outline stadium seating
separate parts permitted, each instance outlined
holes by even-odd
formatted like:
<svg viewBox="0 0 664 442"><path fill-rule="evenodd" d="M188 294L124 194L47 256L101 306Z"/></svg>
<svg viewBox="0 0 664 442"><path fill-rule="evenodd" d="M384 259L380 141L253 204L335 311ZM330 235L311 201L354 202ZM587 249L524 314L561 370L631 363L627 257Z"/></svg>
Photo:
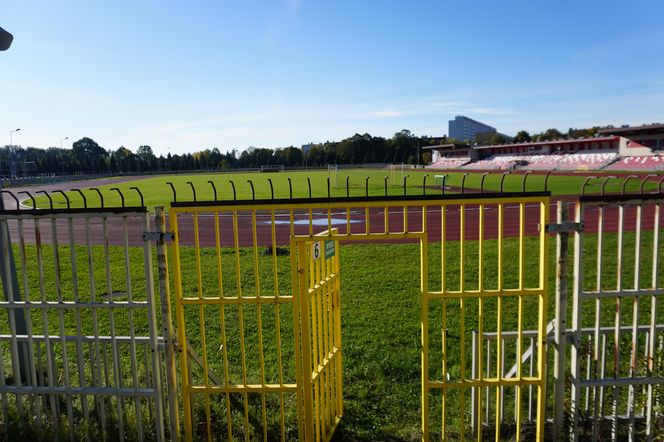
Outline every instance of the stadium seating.
<svg viewBox="0 0 664 442"><path fill-rule="evenodd" d="M614 152L597 152L595 153L576 153L561 155L557 155L558 160L555 164L555 170L597 170L603 168L615 160L618 154Z"/></svg>
<svg viewBox="0 0 664 442"><path fill-rule="evenodd" d="M466 169L487 170L508 170L512 169L533 170L595 170L600 169L611 163L617 157L617 153L613 152L591 152L586 153L553 154L517 155L495 155L486 159L467 164L462 168Z"/></svg>
<svg viewBox="0 0 664 442"><path fill-rule="evenodd" d="M510 170L515 168L515 162L521 159L521 156L507 155L496 155L486 159L467 164L463 167L464 169L487 170Z"/></svg>
<svg viewBox="0 0 664 442"><path fill-rule="evenodd" d="M627 156L622 158L606 167L605 170L626 170L624 171L633 170L638 171L645 170L664 170L664 155L655 155L651 156Z"/></svg>

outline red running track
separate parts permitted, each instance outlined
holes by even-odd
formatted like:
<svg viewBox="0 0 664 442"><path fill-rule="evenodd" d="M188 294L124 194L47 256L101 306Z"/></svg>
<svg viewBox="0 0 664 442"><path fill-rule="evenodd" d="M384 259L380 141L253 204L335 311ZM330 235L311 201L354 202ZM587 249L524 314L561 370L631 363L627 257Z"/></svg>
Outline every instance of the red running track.
<svg viewBox="0 0 664 442"><path fill-rule="evenodd" d="M107 237L109 245L123 245L125 240L125 223L121 217L108 218L105 234L102 218L91 218L86 229L85 219L74 219L73 224L73 242L77 244L87 244L86 230L92 244L103 244ZM52 243L53 229L51 220L41 220L37 232L33 221L23 221L24 240L28 243ZM213 247L216 243L214 215L201 213L198 217L199 239L201 247ZM238 242L241 247L252 246L254 242L251 211L237 213ZM271 216L269 212L258 212L255 219L256 227L256 245L261 246L272 244ZM477 241L479 233L479 205L467 204L465 211L464 239ZM507 237L516 237L519 233L519 204L505 204L503 235ZM460 213L458 204L446 207L446 240L453 241L460 239ZM288 245L290 237L290 219L287 211L275 212L275 235L277 245ZM498 235L498 209L496 204L486 204L484 212L484 239L495 239ZM441 241L441 207L429 207L426 218L429 242ZM194 216L182 213L178 218L180 245L194 245ZM220 243L223 247L234 246L233 225L233 216L229 212L219 215ZM139 217L127 216L126 221L127 243L133 246L142 245L143 222ZM539 204L527 204L525 210L525 234L529 236L537 235L539 231ZM604 232L618 232L619 219L617 205L604 208ZM395 206L389 208L389 232L397 233L403 231L403 208ZM369 210L370 233L381 233L385 231L384 213L382 208ZM351 213L351 233L365 233L366 218L364 209L353 209ZM297 211L294 217L294 234L309 234L309 216L307 211ZM585 232L596 233L598 229L598 217L599 209L595 206L586 206ZM408 212L408 230L413 232L422 230L422 208L410 208ZM70 240L68 220L58 218L55 222L55 230L59 244L68 244ZM313 211L312 216L313 224L312 233L318 233L328 228L327 212ZM651 230L654 224L654 204L645 204L642 211L642 229ZM624 212L624 231L633 231L636 227L636 206L626 206ZM346 211L332 212L332 227L338 228L341 233L347 233ZM11 241L18 242L18 222L10 221ZM550 223L556 220L556 205L553 201L550 207ZM575 216L570 209L570 219ZM150 215L152 226L154 221Z"/></svg>

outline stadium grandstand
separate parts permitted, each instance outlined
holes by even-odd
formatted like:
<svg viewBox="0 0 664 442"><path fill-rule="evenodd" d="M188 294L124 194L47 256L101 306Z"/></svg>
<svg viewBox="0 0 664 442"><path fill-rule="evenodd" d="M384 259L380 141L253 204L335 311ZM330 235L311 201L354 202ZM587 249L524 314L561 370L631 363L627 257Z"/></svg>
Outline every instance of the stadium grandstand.
<svg viewBox="0 0 664 442"><path fill-rule="evenodd" d="M624 126L620 128L609 128L600 130L594 137L490 145L442 144L424 148L432 151L432 162L428 167L432 169L451 169L456 168L478 170L562 170L573 171L596 170L664 170L664 123L638 126Z"/></svg>

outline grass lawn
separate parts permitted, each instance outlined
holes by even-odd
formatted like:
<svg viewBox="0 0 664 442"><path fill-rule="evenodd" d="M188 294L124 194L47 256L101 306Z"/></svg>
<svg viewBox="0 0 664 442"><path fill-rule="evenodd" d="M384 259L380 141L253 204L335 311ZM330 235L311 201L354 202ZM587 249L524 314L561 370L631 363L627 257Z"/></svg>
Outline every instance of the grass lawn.
<svg viewBox="0 0 664 442"><path fill-rule="evenodd" d="M252 191L248 179L253 182L255 199L269 199L272 195L268 179L272 181L275 198L290 198L288 178L291 179L292 194L294 198L305 198L309 196L309 185L306 178L310 179L312 197L328 197L327 180L331 175L325 170L293 171L274 173L234 173L222 172L210 174L174 175L161 175L135 181L99 187L104 195L105 204L109 206L120 205L120 196L110 188L117 187L124 193L126 206L140 205L140 197L131 187L138 187L143 194L145 205L151 209L159 205L168 206L173 199L173 194L167 182L172 182L176 190L178 201L192 201L194 197L188 181L194 185L197 200L214 200L214 191L208 181L214 181L218 200L233 200L233 182L237 199L252 199ZM434 177L442 172L419 170L397 171L369 169L339 169L336 179L331 177L330 196L342 197L347 195L346 182L348 178L348 194L355 196L365 196L368 176L368 193L372 196L384 196L387 177L387 195L404 195L403 183L406 175L407 195L420 195L424 192L422 187L426 176L427 194L440 192L440 180L434 181ZM549 178L548 187L554 195L578 195L586 177L582 175L553 175ZM523 175L506 175L503 184L503 191L521 192ZM526 191L539 191L544 189L544 175L529 175L526 181ZM446 186L453 187L446 192L458 192L464 178L464 173L452 172L446 180ZM499 191L502 174L493 173L484 179L484 191ZM480 189L483 173L470 172L465 179L464 186L469 189ZM606 186L606 193L621 192L623 179L610 179ZM585 193L600 193L603 179L595 179L590 182ZM97 207L101 204L95 191L85 191L89 207ZM82 207L83 203L79 193L69 191L69 197L74 207ZM54 207L66 207L65 199L61 195L53 194ZM639 180L628 181L627 192L638 192L640 185ZM38 207L45 208L49 203L45 196L36 197ZM648 182L645 189L650 191L656 189L656 182ZM597 173L598 176L610 176ZM29 200L23 204L30 204Z"/></svg>

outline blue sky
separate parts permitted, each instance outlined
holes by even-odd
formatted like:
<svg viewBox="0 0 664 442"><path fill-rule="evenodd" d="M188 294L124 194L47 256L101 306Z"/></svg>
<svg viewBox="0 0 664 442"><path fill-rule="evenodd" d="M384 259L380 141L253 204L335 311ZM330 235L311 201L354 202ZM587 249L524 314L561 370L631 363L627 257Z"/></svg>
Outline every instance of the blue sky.
<svg viewBox="0 0 664 442"><path fill-rule="evenodd" d="M555 127L562 131L576 127L664 122L664 4L660 1L416 1L364 0L180 1L0 0L0 25L15 36L11 49L0 53L0 145L9 143L9 130L22 128L12 136L16 145L41 147L60 146L88 135L108 150L149 144L157 154L179 153L210 148L278 147L346 138L357 132L389 137L405 127L417 135L446 135L448 120L460 113L487 123L510 135L522 129L535 132Z"/></svg>

